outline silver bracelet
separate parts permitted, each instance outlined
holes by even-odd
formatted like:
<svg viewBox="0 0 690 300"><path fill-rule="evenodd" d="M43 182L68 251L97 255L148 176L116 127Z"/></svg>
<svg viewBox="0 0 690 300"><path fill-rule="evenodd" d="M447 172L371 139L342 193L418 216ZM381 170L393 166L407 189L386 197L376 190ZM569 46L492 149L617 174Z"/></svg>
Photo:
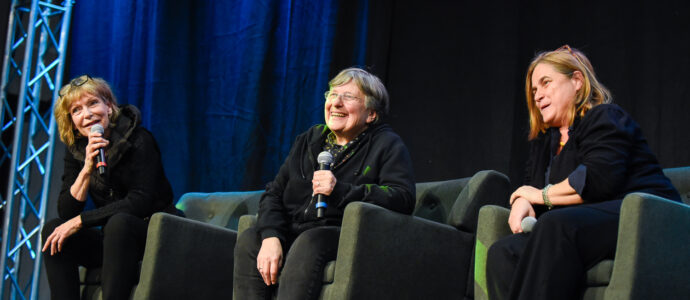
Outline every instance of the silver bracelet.
<svg viewBox="0 0 690 300"><path fill-rule="evenodd" d="M542 191L542 196L544 203L548 208L549 210L553 208L553 205L549 199L547 194L548 190L552 185L553 184L549 184L545 186Z"/></svg>

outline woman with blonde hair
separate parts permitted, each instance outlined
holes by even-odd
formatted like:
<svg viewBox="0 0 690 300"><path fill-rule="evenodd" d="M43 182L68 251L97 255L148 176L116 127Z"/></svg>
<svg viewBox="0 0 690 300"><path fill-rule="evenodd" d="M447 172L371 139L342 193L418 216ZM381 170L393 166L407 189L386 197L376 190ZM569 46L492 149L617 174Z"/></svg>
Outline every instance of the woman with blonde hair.
<svg viewBox="0 0 690 300"><path fill-rule="evenodd" d="M620 205L625 195L634 192L644 192L679 201L680 196L663 173L656 158L649 148L637 123L617 105L611 104L611 93L597 80L590 60L581 52L566 45L558 49L538 54L528 68L525 90L530 119L530 149L524 185L516 190L510 197L511 210L508 222L514 234L498 241L489 248L487 263L487 282L490 299L580 299L584 290L586 269L605 259L613 258L617 239ZM520 222L528 216L539 218L531 233L523 233Z"/></svg>
<svg viewBox="0 0 690 300"><path fill-rule="evenodd" d="M54 111L60 137L67 147L64 159L63 183L58 200L58 218L46 222L42 230L44 258L52 299L79 299L78 266L102 267L101 284L104 299L128 299L138 277L138 262L143 255L149 216L158 211L177 212L172 203L172 189L164 173L160 152L153 135L140 125L141 117L137 108L131 105L119 107L109 85L102 79L83 75L72 80L60 90ZM88 196L97 208L90 210L84 210ZM105 161L97 160L100 150L105 150Z"/></svg>

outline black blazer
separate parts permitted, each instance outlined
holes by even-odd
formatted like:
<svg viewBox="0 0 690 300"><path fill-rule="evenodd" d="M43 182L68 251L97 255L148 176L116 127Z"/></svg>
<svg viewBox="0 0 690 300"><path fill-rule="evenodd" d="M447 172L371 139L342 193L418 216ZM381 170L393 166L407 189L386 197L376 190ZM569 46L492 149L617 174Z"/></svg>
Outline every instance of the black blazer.
<svg viewBox="0 0 690 300"><path fill-rule="evenodd" d="M577 118L569 131L569 140L558 155L552 157L558 145L560 134L557 128L550 128L530 143L530 152L526 170L525 184L542 189L547 183L554 184L561 182L567 178L580 166L584 166L585 170L584 185L580 195L585 203L622 199L626 194L634 192L645 192L680 202L680 196L662 170L655 156L651 151L638 125L631 116L615 104L603 104L590 109L583 118ZM548 180L544 177L551 162L551 167Z"/></svg>

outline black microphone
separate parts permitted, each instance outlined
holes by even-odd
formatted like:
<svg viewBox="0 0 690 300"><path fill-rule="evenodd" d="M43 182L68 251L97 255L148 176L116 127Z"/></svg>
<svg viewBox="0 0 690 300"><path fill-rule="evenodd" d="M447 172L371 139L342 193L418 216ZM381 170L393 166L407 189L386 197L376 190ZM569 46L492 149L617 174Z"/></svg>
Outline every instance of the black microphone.
<svg viewBox="0 0 690 300"><path fill-rule="evenodd" d="M105 156L105 152L103 148L99 148L99 154L97 157L97 164L98 174L102 176L105 172L107 166ZM101 134L102 135L104 134L104 130L103 126L99 124L96 124L92 126L90 130L92 133L96 132Z"/></svg>
<svg viewBox="0 0 690 300"><path fill-rule="evenodd" d="M537 219L533 217L529 216L526 216L521 222L521 227L524 233L528 233L532 231L537 222Z"/></svg>
<svg viewBox="0 0 690 300"><path fill-rule="evenodd" d="M331 153L327 151L323 151L318 155L317 160L319 164L319 170L330 170L330 166L334 159ZM322 218L327 207L327 203L324 200L324 194L318 194L317 197L316 207L317 211L317 218Z"/></svg>

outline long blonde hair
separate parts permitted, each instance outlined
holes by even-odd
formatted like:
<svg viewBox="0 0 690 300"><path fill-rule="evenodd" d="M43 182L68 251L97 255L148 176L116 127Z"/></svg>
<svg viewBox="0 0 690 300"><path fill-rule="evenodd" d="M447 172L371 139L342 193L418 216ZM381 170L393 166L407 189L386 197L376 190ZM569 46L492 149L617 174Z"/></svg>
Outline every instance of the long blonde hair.
<svg viewBox="0 0 690 300"><path fill-rule="evenodd" d="M567 45L556 50L547 52L541 52L533 59L528 68L525 84L525 88L526 100L529 113L529 119L530 127L529 140L533 140L538 136L540 132L544 132L549 126L543 122L541 113L535 102L532 87L532 77L534 70L539 63L546 63L554 67L556 71L571 78L575 71L579 71L583 76L583 86L577 91L575 101L569 112L569 121L568 125L572 125L576 116L583 117L588 110L597 105L611 102L611 95L608 89L602 84L598 80L595 75L593 67L587 57L577 49L571 48Z"/></svg>

